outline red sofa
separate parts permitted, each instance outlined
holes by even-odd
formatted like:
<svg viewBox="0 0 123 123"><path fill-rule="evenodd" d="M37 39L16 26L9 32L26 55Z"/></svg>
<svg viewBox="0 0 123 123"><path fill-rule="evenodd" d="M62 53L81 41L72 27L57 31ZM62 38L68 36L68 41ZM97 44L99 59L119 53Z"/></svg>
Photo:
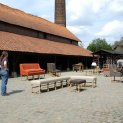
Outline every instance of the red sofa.
<svg viewBox="0 0 123 123"><path fill-rule="evenodd" d="M20 64L20 75L23 76L27 76L27 80L28 78L28 76L32 75L34 78L34 75L39 75L44 74L45 76L45 70L41 68L39 64L37 63L23 63L25 64Z"/></svg>

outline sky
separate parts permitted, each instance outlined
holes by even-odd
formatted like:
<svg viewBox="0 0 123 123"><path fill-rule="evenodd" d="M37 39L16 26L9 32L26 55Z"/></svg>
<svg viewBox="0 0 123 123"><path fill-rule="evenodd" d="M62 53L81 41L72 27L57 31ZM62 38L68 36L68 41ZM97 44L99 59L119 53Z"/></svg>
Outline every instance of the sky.
<svg viewBox="0 0 123 123"><path fill-rule="evenodd" d="M123 35L123 0L66 0L66 20L67 28L82 41L83 46L86 48L92 41L93 40L98 38L105 39L109 44L113 44L115 41L119 41L120 39ZM14 8L19 9L26 12L46 19L52 22L54 22L54 10L55 0L21 0L21 3L20 0L0 0L0 3L2 3L9 6Z"/></svg>

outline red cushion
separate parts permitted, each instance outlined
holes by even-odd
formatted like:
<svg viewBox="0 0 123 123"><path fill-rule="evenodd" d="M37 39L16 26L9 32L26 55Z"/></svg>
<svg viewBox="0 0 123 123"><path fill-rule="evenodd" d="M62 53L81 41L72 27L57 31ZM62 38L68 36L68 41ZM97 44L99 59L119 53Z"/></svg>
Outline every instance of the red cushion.
<svg viewBox="0 0 123 123"><path fill-rule="evenodd" d="M41 69L27 69L29 70L24 70L26 71L28 75L37 74L45 73L45 71Z"/></svg>
<svg viewBox="0 0 123 123"><path fill-rule="evenodd" d="M109 68L103 68L103 71L109 71Z"/></svg>

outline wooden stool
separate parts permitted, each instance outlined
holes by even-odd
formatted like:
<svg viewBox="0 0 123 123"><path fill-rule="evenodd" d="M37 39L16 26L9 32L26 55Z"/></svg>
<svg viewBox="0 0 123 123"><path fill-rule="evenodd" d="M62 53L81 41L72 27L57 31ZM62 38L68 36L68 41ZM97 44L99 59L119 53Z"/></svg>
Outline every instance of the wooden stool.
<svg viewBox="0 0 123 123"><path fill-rule="evenodd" d="M70 87L75 86L77 87L75 88L79 91L77 92L80 92L80 89L82 88L80 88L83 84L85 88L86 84L86 80L84 79L73 79L71 80L70 81Z"/></svg>

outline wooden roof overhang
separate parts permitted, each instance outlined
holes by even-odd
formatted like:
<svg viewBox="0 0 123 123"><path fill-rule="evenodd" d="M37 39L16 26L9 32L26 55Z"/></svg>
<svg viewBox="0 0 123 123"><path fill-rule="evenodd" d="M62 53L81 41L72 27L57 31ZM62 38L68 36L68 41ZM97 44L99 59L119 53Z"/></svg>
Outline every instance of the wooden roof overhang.
<svg viewBox="0 0 123 123"><path fill-rule="evenodd" d="M102 57L105 58L109 58L113 60L111 61L116 61L116 59L118 59L122 57L123 57L123 53L121 52L119 52L111 50L102 50L104 49L100 50L91 54L95 55L99 55L102 59Z"/></svg>
<svg viewBox="0 0 123 123"><path fill-rule="evenodd" d="M123 55L123 53L121 52L114 51L110 50L102 50L104 49L100 50L96 52L92 53L95 55L104 55L108 56L112 55L116 56L114 55Z"/></svg>

